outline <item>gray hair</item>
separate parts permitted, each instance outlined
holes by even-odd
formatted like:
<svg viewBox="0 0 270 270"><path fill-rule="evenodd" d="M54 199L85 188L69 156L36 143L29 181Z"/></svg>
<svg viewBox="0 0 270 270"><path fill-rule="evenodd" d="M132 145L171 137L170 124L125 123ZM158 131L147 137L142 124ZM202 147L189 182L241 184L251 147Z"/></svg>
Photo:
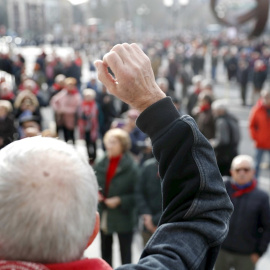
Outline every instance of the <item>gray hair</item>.
<svg viewBox="0 0 270 270"><path fill-rule="evenodd" d="M167 78L163 77L161 77L157 79L156 82L158 86L163 85L161 84L165 85L166 89L167 88L169 87L169 83Z"/></svg>
<svg viewBox="0 0 270 270"><path fill-rule="evenodd" d="M227 111L227 101L222 99L221 99L214 101L211 106L212 110L218 111L217 110Z"/></svg>
<svg viewBox="0 0 270 270"><path fill-rule="evenodd" d="M97 196L98 192L96 178L86 159L83 159L75 149L63 142L52 138L33 137L14 142L0 151L0 253L0 257L9 260L19 260L46 263L57 263L71 261L80 259L86 247L95 225L95 215L97 207Z"/></svg>
<svg viewBox="0 0 270 270"><path fill-rule="evenodd" d="M250 166L253 170L255 167L254 161L252 157L248 155L239 155L235 157L232 161L231 165L231 169L235 168L235 165L243 161L247 161L250 165Z"/></svg>

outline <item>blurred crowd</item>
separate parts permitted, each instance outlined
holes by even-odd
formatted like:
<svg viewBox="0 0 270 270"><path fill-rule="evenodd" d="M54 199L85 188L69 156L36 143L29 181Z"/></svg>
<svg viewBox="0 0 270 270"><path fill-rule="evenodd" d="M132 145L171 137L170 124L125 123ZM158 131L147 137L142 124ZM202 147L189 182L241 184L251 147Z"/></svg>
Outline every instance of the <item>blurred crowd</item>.
<svg viewBox="0 0 270 270"><path fill-rule="evenodd" d="M27 61L23 55L0 54L0 149L15 140L38 135L63 138L66 142L75 143L79 138L85 141L90 164L94 166L101 189L99 198L101 219L102 257L112 265L112 233L116 232L119 239L122 263L129 263L131 259L131 246L134 227L139 226L145 244L156 229L161 212L160 186L159 182L158 165L152 155L152 150L149 138L137 128L136 123L139 112L113 97L97 79L93 59L102 57L111 43L96 44L87 52L75 52L73 57L62 58L54 54L50 55L43 52L36 58L31 74L26 73ZM260 166L264 153L270 153L270 90L265 87L269 73L270 50L268 42L253 42L245 40L235 40L217 39L205 40L197 37L191 39L179 38L160 41L148 41L141 45L151 61L156 82L166 95L171 97L181 115L188 114L195 119L200 130L214 148L220 172L224 176L230 176L232 160L238 155L238 148L241 138L237 116L230 113L228 103L215 97L215 87L218 87L218 64L226 73L227 83L237 85L242 106L252 106L249 122L249 130L256 147L255 167L257 180L259 176ZM50 126L45 124L42 108L50 108L54 116L54 125ZM85 65L91 74L87 81L82 81L82 70ZM210 78L206 72L205 63L208 56L211 64ZM248 99L248 85L252 85L252 98ZM99 157L97 152L99 146L103 151L105 156ZM120 209L118 199L120 195L122 200Z"/></svg>

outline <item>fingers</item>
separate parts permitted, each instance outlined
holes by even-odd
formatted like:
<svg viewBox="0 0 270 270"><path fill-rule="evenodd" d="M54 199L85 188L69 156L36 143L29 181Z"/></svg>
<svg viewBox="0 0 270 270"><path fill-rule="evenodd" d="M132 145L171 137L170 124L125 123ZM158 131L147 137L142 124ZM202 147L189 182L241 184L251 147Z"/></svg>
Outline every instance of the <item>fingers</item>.
<svg viewBox="0 0 270 270"><path fill-rule="evenodd" d="M119 53L114 51L110 51L110 52L104 55L103 60L104 63L111 68L112 71L115 75L117 77L118 72L124 69L124 62L122 58L121 58ZM125 56L122 50L122 57L126 57Z"/></svg>
<svg viewBox="0 0 270 270"><path fill-rule="evenodd" d="M108 71L108 65L104 62L100 60L98 60L94 62L94 63L97 69L98 74L98 78L106 87L110 92L114 92L116 86L115 81L115 80L112 76Z"/></svg>

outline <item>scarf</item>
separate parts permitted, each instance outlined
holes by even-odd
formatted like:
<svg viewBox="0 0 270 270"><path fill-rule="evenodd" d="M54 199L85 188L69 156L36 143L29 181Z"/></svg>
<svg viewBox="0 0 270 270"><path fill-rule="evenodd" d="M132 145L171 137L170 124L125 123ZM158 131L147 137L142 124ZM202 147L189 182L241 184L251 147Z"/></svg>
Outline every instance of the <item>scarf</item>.
<svg viewBox="0 0 270 270"><path fill-rule="evenodd" d="M85 259L77 261L65 263L52 264L42 265L44 264L26 262L18 261L0 261L0 270L112 270L112 269L106 262L101 259L97 258L93 259Z"/></svg>
<svg viewBox="0 0 270 270"><path fill-rule="evenodd" d="M56 91L60 91L64 88L62 86L56 83L53 84L53 89Z"/></svg>
<svg viewBox="0 0 270 270"><path fill-rule="evenodd" d="M201 106L200 107L200 112L204 112L210 110L211 107L210 104L206 104Z"/></svg>
<svg viewBox="0 0 270 270"><path fill-rule="evenodd" d="M251 182L244 185L232 184L232 187L235 191L232 195L233 198L239 197L243 195L244 194L248 193L255 189L255 188L257 184L256 180L252 180Z"/></svg>
<svg viewBox="0 0 270 270"><path fill-rule="evenodd" d="M110 185L113 178L115 174L119 163L122 156L121 155L119 156L110 158L109 160L109 164L108 169L106 175L106 181L105 185L104 196L107 197L109 190Z"/></svg>

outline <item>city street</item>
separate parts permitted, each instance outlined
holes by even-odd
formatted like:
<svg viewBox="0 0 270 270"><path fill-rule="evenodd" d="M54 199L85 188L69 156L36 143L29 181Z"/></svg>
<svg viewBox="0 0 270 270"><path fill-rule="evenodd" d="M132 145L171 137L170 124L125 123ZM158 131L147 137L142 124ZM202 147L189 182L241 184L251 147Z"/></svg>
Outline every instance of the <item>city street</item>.
<svg viewBox="0 0 270 270"><path fill-rule="evenodd" d="M221 64L218 67L218 75L217 82L214 87L214 93L216 98L227 99L229 111L235 115L239 120L241 131L241 141L239 150L241 154L248 154L254 157L254 148L252 140L250 138L248 131L248 117L250 112L251 106L241 107L241 103L239 90L235 82L229 83L227 82L226 75ZM263 168L259 182L261 188L270 194L270 169ZM137 262L142 250L142 241L138 233L135 233L133 247L133 262ZM99 235L92 245L85 251L85 256L90 257L100 257L100 239ZM263 270L270 269L270 249L258 262L256 270ZM119 250L117 238L115 236L113 249L114 253L113 259L114 263L113 267L116 267L120 265L120 256L118 250ZM50 108L43 108L42 113L45 118L45 125L48 126L52 124L53 118L53 114ZM32 49L25 49L21 52L26 56L27 60L30 59L33 61L34 57L38 52L40 50L34 50L34 55ZM83 155L87 155L83 141L78 140L76 143L76 147ZM83 82L86 82L89 78L89 72L86 64L83 70ZM206 75L208 78L209 70L209 58L206 62ZM68 48L58 50L63 56L66 52L70 52ZM251 94L251 86L250 84L248 96L248 104L250 104ZM180 95L181 92L181 86L177 85L177 90ZM263 161L269 162L268 157ZM28 68L29 70L31 67L31 62ZM99 153L101 153L102 149L99 149Z"/></svg>

